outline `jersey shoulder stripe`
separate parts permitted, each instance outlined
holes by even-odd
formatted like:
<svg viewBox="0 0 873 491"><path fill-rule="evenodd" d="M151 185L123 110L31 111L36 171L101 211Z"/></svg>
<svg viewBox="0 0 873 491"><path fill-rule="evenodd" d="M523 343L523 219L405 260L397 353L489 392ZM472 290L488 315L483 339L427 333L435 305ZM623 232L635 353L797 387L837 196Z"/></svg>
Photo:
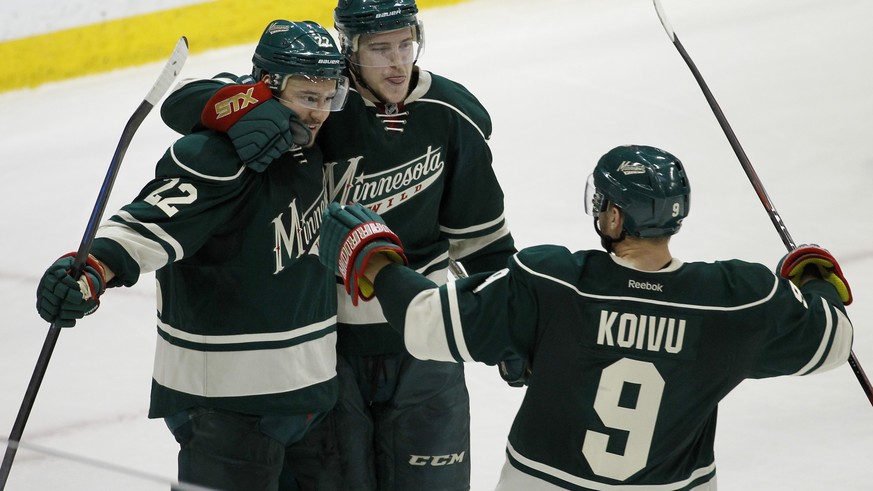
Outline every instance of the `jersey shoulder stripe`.
<svg viewBox="0 0 873 491"><path fill-rule="evenodd" d="M229 138L224 135L210 131L202 131L184 137L173 143L159 162L156 171L156 178L173 177L185 177L201 180L223 182L236 180L242 175L246 168L239 158Z"/></svg>
<svg viewBox="0 0 873 491"><path fill-rule="evenodd" d="M419 74L419 87L425 89L421 95L410 102L416 102L441 105L453 111L472 126L486 141L490 138L492 130L492 124L490 116L479 100L462 85L458 83L427 71L421 70ZM412 91L415 97L416 91Z"/></svg>
<svg viewBox="0 0 873 491"><path fill-rule="evenodd" d="M561 246L547 245L527 248L513 256L513 263L529 275L555 283L573 291L580 296L595 300L627 301L659 306L704 311L740 311L757 307L770 301L777 292L779 279L761 265L739 261L730 261L711 263L686 263L677 268L671 268L663 273L657 272L638 272L647 275L670 274L676 276L688 275L693 278L728 277L734 281L707 282L708 287L725 288L725 295L708 294L705 300L670 293L656 297L645 295L642 290L628 289L627 294L601 293L595 288L600 284L625 281L624 276L620 279L613 274L607 279L591 272L601 270L614 272L615 258L601 251L581 251L573 253ZM665 278L665 281L688 282L681 277ZM637 270L625 268L630 279ZM736 287L737 279L742 279L743 287ZM606 286L605 291L618 291ZM586 273L589 278L580 280Z"/></svg>

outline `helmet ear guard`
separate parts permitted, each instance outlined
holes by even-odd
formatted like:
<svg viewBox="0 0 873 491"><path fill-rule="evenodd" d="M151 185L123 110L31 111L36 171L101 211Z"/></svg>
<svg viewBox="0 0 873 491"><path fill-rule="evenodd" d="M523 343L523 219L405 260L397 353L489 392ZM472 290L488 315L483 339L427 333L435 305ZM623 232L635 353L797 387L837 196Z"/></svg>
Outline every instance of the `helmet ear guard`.
<svg viewBox="0 0 873 491"><path fill-rule="evenodd" d="M687 216L690 205L690 186L681 161L670 153L654 147L637 145L615 147L600 158L586 186L586 212L595 216L604 209L607 202L611 202L623 212L624 231L627 235L641 237L661 237L675 234L680 229L683 219Z"/></svg>

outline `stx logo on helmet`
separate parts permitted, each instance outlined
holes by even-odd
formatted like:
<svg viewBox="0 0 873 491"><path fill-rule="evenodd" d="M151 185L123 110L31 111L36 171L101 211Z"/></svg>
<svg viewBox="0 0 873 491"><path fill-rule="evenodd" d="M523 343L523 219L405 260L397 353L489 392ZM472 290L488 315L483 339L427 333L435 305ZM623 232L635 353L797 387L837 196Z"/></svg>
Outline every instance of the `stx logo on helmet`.
<svg viewBox="0 0 873 491"><path fill-rule="evenodd" d="M617 172L621 172L626 175L643 174L646 170L644 165L640 163L636 162L626 161L622 161L617 170Z"/></svg>
<svg viewBox="0 0 873 491"><path fill-rule="evenodd" d="M245 93L241 92L225 99L215 104L216 119L220 119L233 113L245 108L250 104L257 104L259 101L252 96L255 87L250 87Z"/></svg>

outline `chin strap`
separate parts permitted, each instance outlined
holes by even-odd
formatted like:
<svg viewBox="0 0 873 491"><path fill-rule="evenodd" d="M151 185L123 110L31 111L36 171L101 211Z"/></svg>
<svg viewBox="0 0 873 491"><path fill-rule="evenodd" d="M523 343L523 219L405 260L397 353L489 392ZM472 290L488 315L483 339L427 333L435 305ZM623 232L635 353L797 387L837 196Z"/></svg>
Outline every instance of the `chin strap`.
<svg viewBox="0 0 873 491"><path fill-rule="evenodd" d="M362 75L358 69L356 64L350 61L349 61L348 65L349 71L353 76L355 82L363 88L367 90L370 94L378 100L378 102L384 105L388 104L375 90L366 83Z"/></svg>
<svg viewBox="0 0 873 491"><path fill-rule="evenodd" d="M613 253L614 251L613 245L624 240L626 236L626 232L623 229L621 235L617 238L613 238L603 233L600 229L598 223L600 222L596 216L593 220L594 228L597 234L600 238L602 247L606 250L607 253Z"/></svg>

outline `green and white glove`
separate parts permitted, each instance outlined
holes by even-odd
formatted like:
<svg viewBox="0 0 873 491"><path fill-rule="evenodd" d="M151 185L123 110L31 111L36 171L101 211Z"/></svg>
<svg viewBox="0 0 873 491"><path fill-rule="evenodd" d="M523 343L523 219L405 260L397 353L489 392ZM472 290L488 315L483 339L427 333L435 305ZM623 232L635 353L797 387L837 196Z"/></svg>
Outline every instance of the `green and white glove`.
<svg viewBox="0 0 873 491"><path fill-rule="evenodd" d="M357 305L359 298L365 301L370 300L375 293L373 285L363 274L369 260L373 255L381 253L396 263L408 264L400 239L387 226L379 215L358 203L351 204L343 207L333 202L324 212L320 235L319 260L329 269L342 278L346 291L352 298L353 305Z"/></svg>
<svg viewBox="0 0 873 491"><path fill-rule="evenodd" d="M81 274L77 279L72 276L72 269L76 253L69 253L56 260L46 271L40 281L36 292L38 313L42 318L58 327L73 327L77 320L94 312L99 306L99 297L105 290L106 281L103 267L90 255L83 266Z"/></svg>
<svg viewBox="0 0 873 491"><path fill-rule="evenodd" d="M258 172L263 172L270 163L287 151L294 145L306 146L312 142L312 133L295 112L283 105L272 97L272 92L264 81L255 83L226 85L216 92L206 104L201 115L201 120L204 126L227 134L245 165Z"/></svg>

